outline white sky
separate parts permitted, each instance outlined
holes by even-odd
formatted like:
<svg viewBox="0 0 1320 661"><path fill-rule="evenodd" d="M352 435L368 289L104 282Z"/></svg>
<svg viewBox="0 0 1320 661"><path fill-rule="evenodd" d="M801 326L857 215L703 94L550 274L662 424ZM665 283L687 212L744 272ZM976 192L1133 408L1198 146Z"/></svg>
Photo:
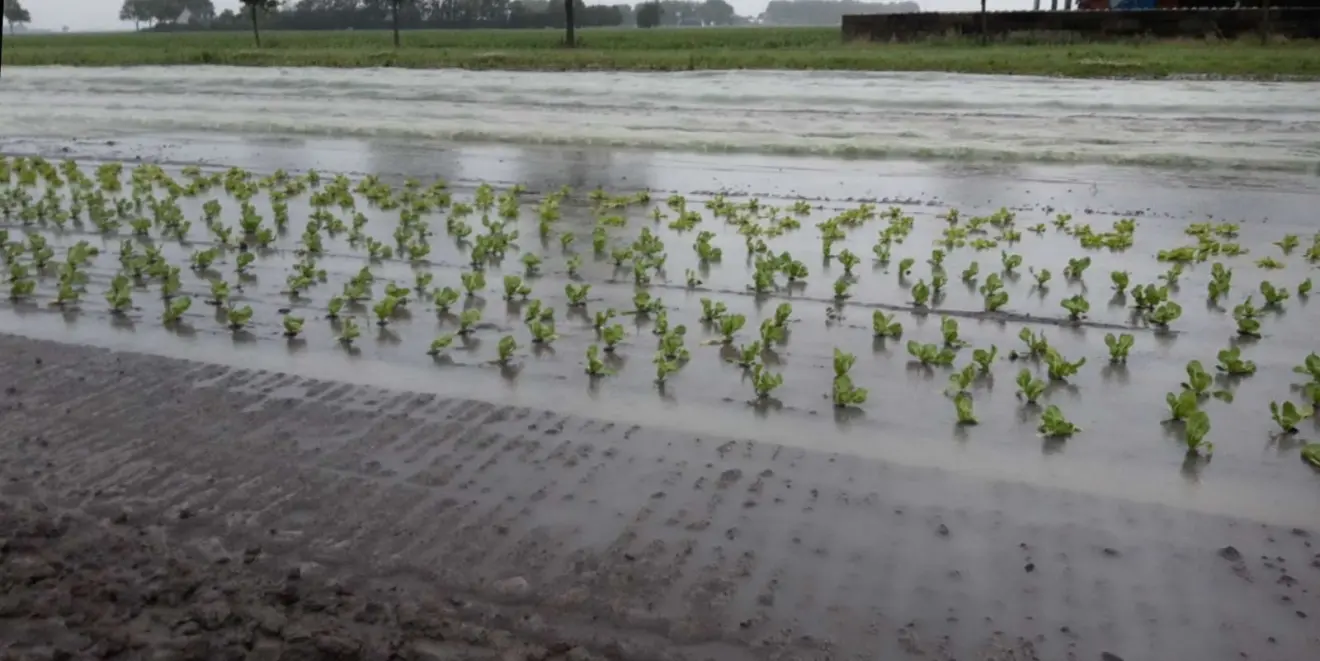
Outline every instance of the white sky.
<svg viewBox="0 0 1320 661"><path fill-rule="evenodd" d="M33 18L32 28L58 30L65 25L74 31L124 29L127 25L116 20L123 0L24 0L23 4L28 8ZM979 0L917 0L923 10L969 10L979 7ZM741 15L755 15L764 8L767 0L728 0ZM999 9L1018 8L1030 8L1032 0L992 0L991 5ZM236 8L239 0L213 0L218 12L228 8ZM608 0L586 0L588 4L614 4ZM614 0L633 4L633 0Z"/></svg>

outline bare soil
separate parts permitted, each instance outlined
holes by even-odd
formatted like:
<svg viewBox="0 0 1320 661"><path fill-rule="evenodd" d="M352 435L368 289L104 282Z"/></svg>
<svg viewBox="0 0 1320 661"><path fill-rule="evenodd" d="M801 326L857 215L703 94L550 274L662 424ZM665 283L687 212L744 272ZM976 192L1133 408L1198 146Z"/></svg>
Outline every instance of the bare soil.
<svg viewBox="0 0 1320 661"><path fill-rule="evenodd" d="M1320 612L1320 551L1313 547L1313 531L1009 482L986 482L950 473L746 440L693 437L545 412L0 335L0 588L1 658L514 659L967 659L1301 659L1320 644L1312 619Z"/></svg>

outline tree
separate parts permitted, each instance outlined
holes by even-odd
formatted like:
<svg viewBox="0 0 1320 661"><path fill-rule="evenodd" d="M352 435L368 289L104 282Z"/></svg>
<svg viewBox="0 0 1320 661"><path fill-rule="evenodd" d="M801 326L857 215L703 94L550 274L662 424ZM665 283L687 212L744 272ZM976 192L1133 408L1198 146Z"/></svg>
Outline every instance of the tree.
<svg viewBox="0 0 1320 661"><path fill-rule="evenodd" d="M125 0L121 9L119 16L119 20L124 21L133 21L135 24L135 29L140 29L141 23L145 22L150 23L153 19L152 10L150 0Z"/></svg>
<svg viewBox="0 0 1320 661"><path fill-rule="evenodd" d="M566 24L566 46L572 49L575 45L575 23L574 10L575 0L564 0Z"/></svg>
<svg viewBox="0 0 1320 661"><path fill-rule="evenodd" d="M391 14L394 46L397 50L401 45L400 38L399 23L400 5L410 0L390 0Z"/></svg>
<svg viewBox="0 0 1320 661"><path fill-rule="evenodd" d="M660 25L662 16L662 8L659 0L657 0L639 5L636 11L636 23L639 28L653 28Z"/></svg>
<svg viewBox="0 0 1320 661"><path fill-rule="evenodd" d="M14 33L16 24L26 24L31 22L31 16L27 9L22 6L19 0L4 0L3 13L4 18L8 23L12 34Z"/></svg>
<svg viewBox="0 0 1320 661"><path fill-rule="evenodd" d="M248 9L254 36L255 43L257 48L261 47L260 37L258 23L258 11L261 10L268 12L279 8L280 0L239 0Z"/></svg>

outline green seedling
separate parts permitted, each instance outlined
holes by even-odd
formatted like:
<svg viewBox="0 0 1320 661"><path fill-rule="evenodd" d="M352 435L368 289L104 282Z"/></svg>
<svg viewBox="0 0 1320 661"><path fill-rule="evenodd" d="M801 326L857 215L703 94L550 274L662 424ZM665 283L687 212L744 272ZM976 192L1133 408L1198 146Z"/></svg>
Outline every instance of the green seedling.
<svg viewBox="0 0 1320 661"><path fill-rule="evenodd" d="M849 297L848 290L851 284L850 280L843 277L841 277L835 281L833 287L835 301L841 301Z"/></svg>
<svg viewBox="0 0 1320 661"><path fill-rule="evenodd" d="M1163 274L1158 277L1164 282L1167 287L1176 288L1179 280L1184 270L1184 263L1175 263Z"/></svg>
<svg viewBox="0 0 1320 661"><path fill-rule="evenodd" d="M978 366L974 363L968 363L963 369L956 371L950 375L950 386L946 392L949 394L955 394L968 391L976 378Z"/></svg>
<svg viewBox="0 0 1320 661"><path fill-rule="evenodd" d="M945 346L951 349L958 349L968 344L959 338L959 326L957 321L950 317L946 316L941 318L941 332Z"/></svg>
<svg viewBox="0 0 1320 661"><path fill-rule="evenodd" d="M548 320L553 320L553 309L547 307L538 299L534 299L527 303L523 311L523 318L525 323L530 324L535 321Z"/></svg>
<svg viewBox="0 0 1320 661"><path fill-rule="evenodd" d="M601 331L602 338L605 343L605 351L609 353L613 353L617 345L624 338L625 330L622 325L616 323L605 327Z"/></svg>
<svg viewBox="0 0 1320 661"><path fill-rule="evenodd" d="M1278 260L1271 257L1266 257L1256 261L1257 267L1267 270L1275 270L1282 269L1286 266Z"/></svg>
<svg viewBox="0 0 1320 661"><path fill-rule="evenodd" d="M566 267L567 271L570 276L576 276L581 267L582 259L580 255L573 254L575 255L570 255L566 261Z"/></svg>
<svg viewBox="0 0 1320 661"><path fill-rule="evenodd" d="M663 335L669 332L669 328L668 315L666 310L662 310L654 316L652 332L656 335Z"/></svg>
<svg viewBox="0 0 1320 661"><path fill-rule="evenodd" d="M783 375L771 373L763 363L757 363L752 366L751 380L757 400L765 400L770 396L771 392L782 385L784 381Z"/></svg>
<svg viewBox="0 0 1320 661"><path fill-rule="evenodd" d="M915 358L924 366L949 366L954 362L955 352L947 348L942 348L934 344L924 344L914 341L909 341L907 345L908 353Z"/></svg>
<svg viewBox="0 0 1320 661"><path fill-rule="evenodd" d="M966 392L958 392L953 399L958 425L974 425L978 423L973 410L973 400L971 395Z"/></svg>
<svg viewBox="0 0 1320 661"><path fill-rule="evenodd" d="M1274 245L1278 246L1284 255L1288 255L1299 245L1300 241L1299 237L1294 234L1289 234L1284 236L1281 240L1274 243Z"/></svg>
<svg viewBox="0 0 1320 661"><path fill-rule="evenodd" d="M1309 443L1303 445L1301 449L1301 458L1315 469L1320 470L1320 443Z"/></svg>
<svg viewBox="0 0 1320 661"><path fill-rule="evenodd" d="M439 313L447 313L452 305L456 303L460 297L460 293L456 290L450 287L446 287L434 291L433 296L433 301Z"/></svg>
<svg viewBox="0 0 1320 661"><path fill-rule="evenodd" d="M727 312L727 306L722 302L717 302L707 298L700 299L702 310L701 322L709 323L714 323L720 320Z"/></svg>
<svg viewBox="0 0 1320 661"><path fill-rule="evenodd" d="M834 354L834 364L835 376L832 388L832 398L835 406L841 408L861 405L866 401L868 393L867 389L856 387L847 373L855 361L855 356L841 351L836 348Z"/></svg>
<svg viewBox="0 0 1320 661"><path fill-rule="evenodd" d="M838 259L841 265L844 267L845 275L850 277L852 274L852 269L860 262L860 258L849 250L844 250L839 254Z"/></svg>
<svg viewBox="0 0 1320 661"><path fill-rule="evenodd" d="M1089 303L1083 295L1078 294L1061 301L1061 306L1068 312L1070 320L1075 322L1080 320L1090 309Z"/></svg>
<svg viewBox="0 0 1320 661"><path fill-rule="evenodd" d="M1057 438L1066 438L1080 431L1079 427L1066 419L1057 405L1049 405L1042 413L1041 422L1037 430L1046 437Z"/></svg>
<svg viewBox="0 0 1320 661"><path fill-rule="evenodd" d="M684 362L688 360L691 355L684 345L684 338L686 330L685 326L679 325L672 330L661 337L659 345L659 349L665 356L669 360Z"/></svg>
<svg viewBox="0 0 1320 661"><path fill-rule="evenodd" d="M658 351L654 357L653 362L656 366L656 383L663 387L670 375L676 372L681 368L681 364L675 360L668 359L665 355L663 351Z"/></svg>
<svg viewBox="0 0 1320 661"><path fill-rule="evenodd" d="M1124 294L1128 287L1130 282L1130 273L1127 271L1117 271L1112 271L1110 275L1114 290L1119 294Z"/></svg>
<svg viewBox="0 0 1320 661"><path fill-rule="evenodd" d="M1029 273L1035 278L1035 287L1042 290L1045 289L1047 284L1052 276L1051 272L1047 269L1043 269L1037 270L1033 268L1029 268Z"/></svg>
<svg viewBox="0 0 1320 661"><path fill-rule="evenodd" d="M1209 393L1209 389L1213 383L1213 378L1204 368L1200 361L1196 360L1192 360L1186 365L1187 380L1181 384L1182 388L1190 391L1199 397L1203 396Z"/></svg>
<svg viewBox="0 0 1320 661"><path fill-rule="evenodd" d="M597 344L592 344L587 348L586 355L586 373L592 377L598 377L612 374L612 372L606 368L604 363L600 357L600 349Z"/></svg>
<svg viewBox="0 0 1320 661"><path fill-rule="evenodd" d="M167 325L178 322L186 311L190 308L192 301L189 297L184 296L172 298L166 308L162 316L162 321Z"/></svg>
<svg viewBox="0 0 1320 661"><path fill-rule="evenodd" d="M1163 330L1167 330L1169 325L1181 316L1182 310L1180 305L1172 301L1166 301L1158 306L1153 310L1147 313L1146 318L1148 322L1157 326Z"/></svg>
<svg viewBox="0 0 1320 661"><path fill-rule="evenodd" d="M913 298L913 304L917 307L926 307L930 294L930 290L927 284L923 280L919 280L911 289L911 293Z"/></svg>
<svg viewBox="0 0 1320 661"><path fill-rule="evenodd" d="M1049 378L1055 381L1065 381L1070 377L1076 374L1079 370L1086 362L1086 358L1084 357L1075 362L1070 362L1063 357L1056 349L1050 347L1045 352L1043 357L1047 365Z"/></svg>
<svg viewBox="0 0 1320 661"><path fill-rule="evenodd" d="M897 338L901 336L903 331L901 324L895 320L896 314L886 315L883 311L877 310L873 312L873 333L876 338Z"/></svg>
<svg viewBox="0 0 1320 661"><path fill-rule="evenodd" d="M594 330L600 331L606 327L610 320L617 316L617 312L612 308L609 308L603 311L597 311L594 316L593 325Z"/></svg>
<svg viewBox="0 0 1320 661"><path fill-rule="evenodd" d="M515 298L521 298L525 299L532 291L531 287L518 275L507 275L503 277L504 293L504 300L511 300ZM574 285L568 285L570 288Z"/></svg>
<svg viewBox="0 0 1320 661"><path fill-rule="evenodd" d="M1280 428L1283 434L1288 435L1297 433L1297 424L1302 420L1310 416L1310 412L1303 412L1292 401L1286 401L1281 405L1277 402L1271 401L1270 406L1271 417Z"/></svg>
<svg viewBox="0 0 1320 661"><path fill-rule="evenodd" d="M1042 330L1038 335L1034 333L1028 328L1023 328L1019 334L1019 338L1026 344L1028 354L1033 357L1041 357L1045 355L1050 347Z"/></svg>
<svg viewBox="0 0 1320 661"><path fill-rule="evenodd" d="M998 310L1007 304L1009 300L1009 294L1003 290L999 290L984 294L984 309L988 312L993 312Z"/></svg>
<svg viewBox="0 0 1320 661"><path fill-rule="evenodd" d="M532 343L543 345L548 345L558 338L558 336L555 331L555 326L552 320L538 320L531 321L528 325L529 330L532 336Z"/></svg>
<svg viewBox="0 0 1320 661"><path fill-rule="evenodd" d="M1221 262L1215 262L1212 266L1211 275L1211 279L1208 285L1208 298L1213 304L1228 293L1231 287L1232 275L1232 270L1225 268Z"/></svg>
<svg viewBox="0 0 1320 661"><path fill-rule="evenodd" d="M912 268L915 263L915 258L903 258L899 264L898 271L900 278L905 277L910 274Z"/></svg>
<svg viewBox="0 0 1320 661"><path fill-rule="evenodd" d="M1105 343L1109 351L1109 359L1111 364L1126 364L1129 353L1135 341L1133 335L1128 333L1122 333L1116 336L1113 332L1105 335Z"/></svg>
<svg viewBox="0 0 1320 661"><path fill-rule="evenodd" d="M1233 316L1237 324L1237 331L1240 336L1247 337L1260 337L1261 324L1259 320L1260 312L1252 303L1252 297L1248 296L1244 302L1234 307Z"/></svg>
<svg viewBox="0 0 1320 661"><path fill-rule="evenodd" d="M1016 383L1018 387L1017 396L1023 399L1029 404L1036 404L1041 394L1043 394L1047 387L1047 383L1042 380L1034 378L1030 370L1023 368L1019 373L1016 379Z"/></svg>
<svg viewBox="0 0 1320 661"><path fill-rule="evenodd" d="M439 356L452 345L455 339L455 335L451 334L442 334L434 339L430 345L427 354L433 357Z"/></svg>
<svg viewBox="0 0 1320 661"><path fill-rule="evenodd" d="M1023 259L1021 255L1017 254L1011 254L1001 250L1001 259L1004 273L1012 274L1022 263Z"/></svg>
<svg viewBox="0 0 1320 661"><path fill-rule="evenodd" d="M1231 347L1219 351L1217 355L1218 361L1217 370L1232 376L1249 376L1256 372L1257 366L1253 361L1241 359L1241 349L1237 347Z"/></svg>
<svg viewBox="0 0 1320 661"><path fill-rule="evenodd" d="M284 330L285 337L293 338L301 333L304 323L304 318L293 316L287 313L282 319L282 323Z"/></svg>
<svg viewBox="0 0 1320 661"><path fill-rule="evenodd" d="M1299 298L1304 299L1308 298L1312 290L1313 284L1311 278L1308 278L1298 285L1297 292Z"/></svg>
<svg viewBox="0 0 1320 661"><path fill-rule="evenodd" d="M515 351L519 348L515 338L511 335L505 335L499 342L497 348L498 353L497 362L506 366L513 356Z"/></svg>
<svg viewBox="0 0 1320 661"><path fill-rule="evenodd" d="M249 268L255 260L255 254L248 252L241 252L236 259L236 272L240 274L248 274Z"/></svg>
<svg viewBox="0 0 1320 661"><path fill-rule="evenodd" d="M457 333L464 336L475 332L475 325L481 320L481 310L478 308L472 308L463 311L459 317L459 328Z"/></svg>
<svg viewBox="0 0 1320 661"><path fill-rule="evenodd" d="M242 330L248 323L253 315L253 311L251 307L246 305L241 308L237 308L231 305L226 311L226 318L230 329L234 331Z"/></svg>
<svg viewBox="0 0 1320 661"><path fill-rule="evenodd" d="M782 303L777 306L773 318L773 323L780 328L786 329L791 317L793 309L791 303Z"/></svg>
<svg viewBox="0 0 1320 661"><path fill-rule="evenodd" d="M1289 298L1290 292L1285 288L1277 288L1271 283L1267 281L1263 281L1260 285L1260 290L1265 302L1265 307L1272 308L1277 308L1284 301Z"/></svg>
<svg viewBox="0 0 1320 661"><path fill-rule="evenodd" d="M1067 265L1063 271L1065 278L1071 281L1075 281L1081 279L1086 269L1090 266L1092 261L1090 257L1084 257L1080 258L1070 258Z"/></svg>
<svg viewBox="0 0 1320 661"><path fill-rule="evenodd" d="M1197 394L1191 390L1183 389L1176 394L1171 392L1166 393L1166 403L1171 413L1168 422L1185 421L1191 415L1200 408Z"/></svg>
<svg viewBox="0 0 1320 661"><path fill-rule="evenodd" d="M386 326L393 315L398 304L398 299L392 296L387 295L376 303L373 307L373 312L377 318L377 325L382 326Z"/></svg>
<svg viewBox="0 0 1320 661"><path fill-rule="evenodd" d="M588 284L567 284L565 287L565 293L570 307L581 307L586 305L589 292L592 286Z"/></svg>
<svg viewBox="0 0 1320 661"><path fill-rule="evenodd" d="M474 271L472 272L466 272L461 274L461 281L464 289L468 297L474 297L485 287L486 283L484 275L481 271Z"/></svg>
<svg viewBox="0 0 1320 661"><path fill-rule="evenodd" d="M1307 377L1314 383L1320 383L1320 354L1313 352L1306 357L1301 365L1293 366L1293 372Z"/></svg>
<svg viewBox="0 0 1320 661"><path fill-rule="evenodd" d="M776 325L772 319L765 319L760 326L760 340L764 347L768 348L776 344L782 344L786 338L786 330L783 326Z"/></svg>
<svg viewBox="0 0 1320 661"><path fill-rule="evenodd" d="M1213 444L1204 440L1210 430L1210 422L1207 412L1196 410L1188 415L1185 421L1184 432L1184 438L1188 454L1209 457L1213 454Z"/></svg>
<svg viewBox="0 0 1320 661"><path fill-rule="evenodd" d="M1133 307L1139 310L1151 310L1161 303L1168 299L1168 287L1157 287L1153 284L1135 286L1130 290L1134 300Z"/></svg>
<svg viewBox="0 0 1320 661"><path fill-rule="evenodd" d="M973 349L972 359L981 375L989 375L993 364L997 356L998 352L997 346L992 345L989 350L981 349Z"/></svg>
<svg viewBox="0 0 1320 661"><path fill-rule="evenodd" d="M213 280L210 282L211 298L207 302L212 305L218 306L224 306L229 299L230 295L230 291L228 283L222 280Z"/></svg>
<svg viewBox="0 0 1320 661"><path fill-rule="evenodd" d="M123 314L132 307L132 285L129 278L121 274L113 277L110 287L105 296L108 303L112 311L118 314Z"/></svg>
<svg viewBox="0 0 1320 661"><path fill-rule="evenodd" d="M730 314L720 318L720 331L723 336L722 343L729 344L733 343L734 336L745 324L746 320L745 316L741 314Z"/></svg>
<svg viewBox="0 0 1320 661"><path fill-rule="evenodd" d="M396 299L396 305L403 306L407 304L411 290L387 281L384 290L385 296Z"/></svg>
<svg viewBox="0 0 1320 661"><path fill-rule="evenodd" d="M327 317L331 319L337 319L345 303L344 297L338 296L332 296L328 303L328 312Z"/></svg>
<svg viewBox="0 0 1320 661"><path fill-rule="evenodd" d="M745 368L750 368L758 359L762 353L762 345L758 340L751 343L740 347L739 346L737 364Z"/></svg>
<svg viewBox="0 0 1320 661"><path fill-rule="evenodd" d="M969 284L973 282L979 273L979 265L977 262L973 261L967 268L962 271L961 276L962 281Z"/></svg>

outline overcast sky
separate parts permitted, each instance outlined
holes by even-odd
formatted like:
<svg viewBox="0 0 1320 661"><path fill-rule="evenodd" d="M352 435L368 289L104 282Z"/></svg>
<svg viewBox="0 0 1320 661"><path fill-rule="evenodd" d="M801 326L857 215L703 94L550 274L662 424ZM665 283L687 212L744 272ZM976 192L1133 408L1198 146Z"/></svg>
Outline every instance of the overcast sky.
<svg viewBox="0 0 1320 661"><path fill-rule="evenodd" d="M55 30L67 25L71 30L103 30L122 29L128 26L116 20L123 0L23 0L32 15L34 28ZM942 10L971 9L979 6L979 0L916 0L924 10ZM768 0L728 0L741 15L755 15L763 9ZM990 3L999 8L1029 8L1032 0L1000 0ZM218 12L238 6L238 0L213 0ZM615 4L607 0L587 0L588 4ZM613 0L631 4L631 0Z"/></svg>

